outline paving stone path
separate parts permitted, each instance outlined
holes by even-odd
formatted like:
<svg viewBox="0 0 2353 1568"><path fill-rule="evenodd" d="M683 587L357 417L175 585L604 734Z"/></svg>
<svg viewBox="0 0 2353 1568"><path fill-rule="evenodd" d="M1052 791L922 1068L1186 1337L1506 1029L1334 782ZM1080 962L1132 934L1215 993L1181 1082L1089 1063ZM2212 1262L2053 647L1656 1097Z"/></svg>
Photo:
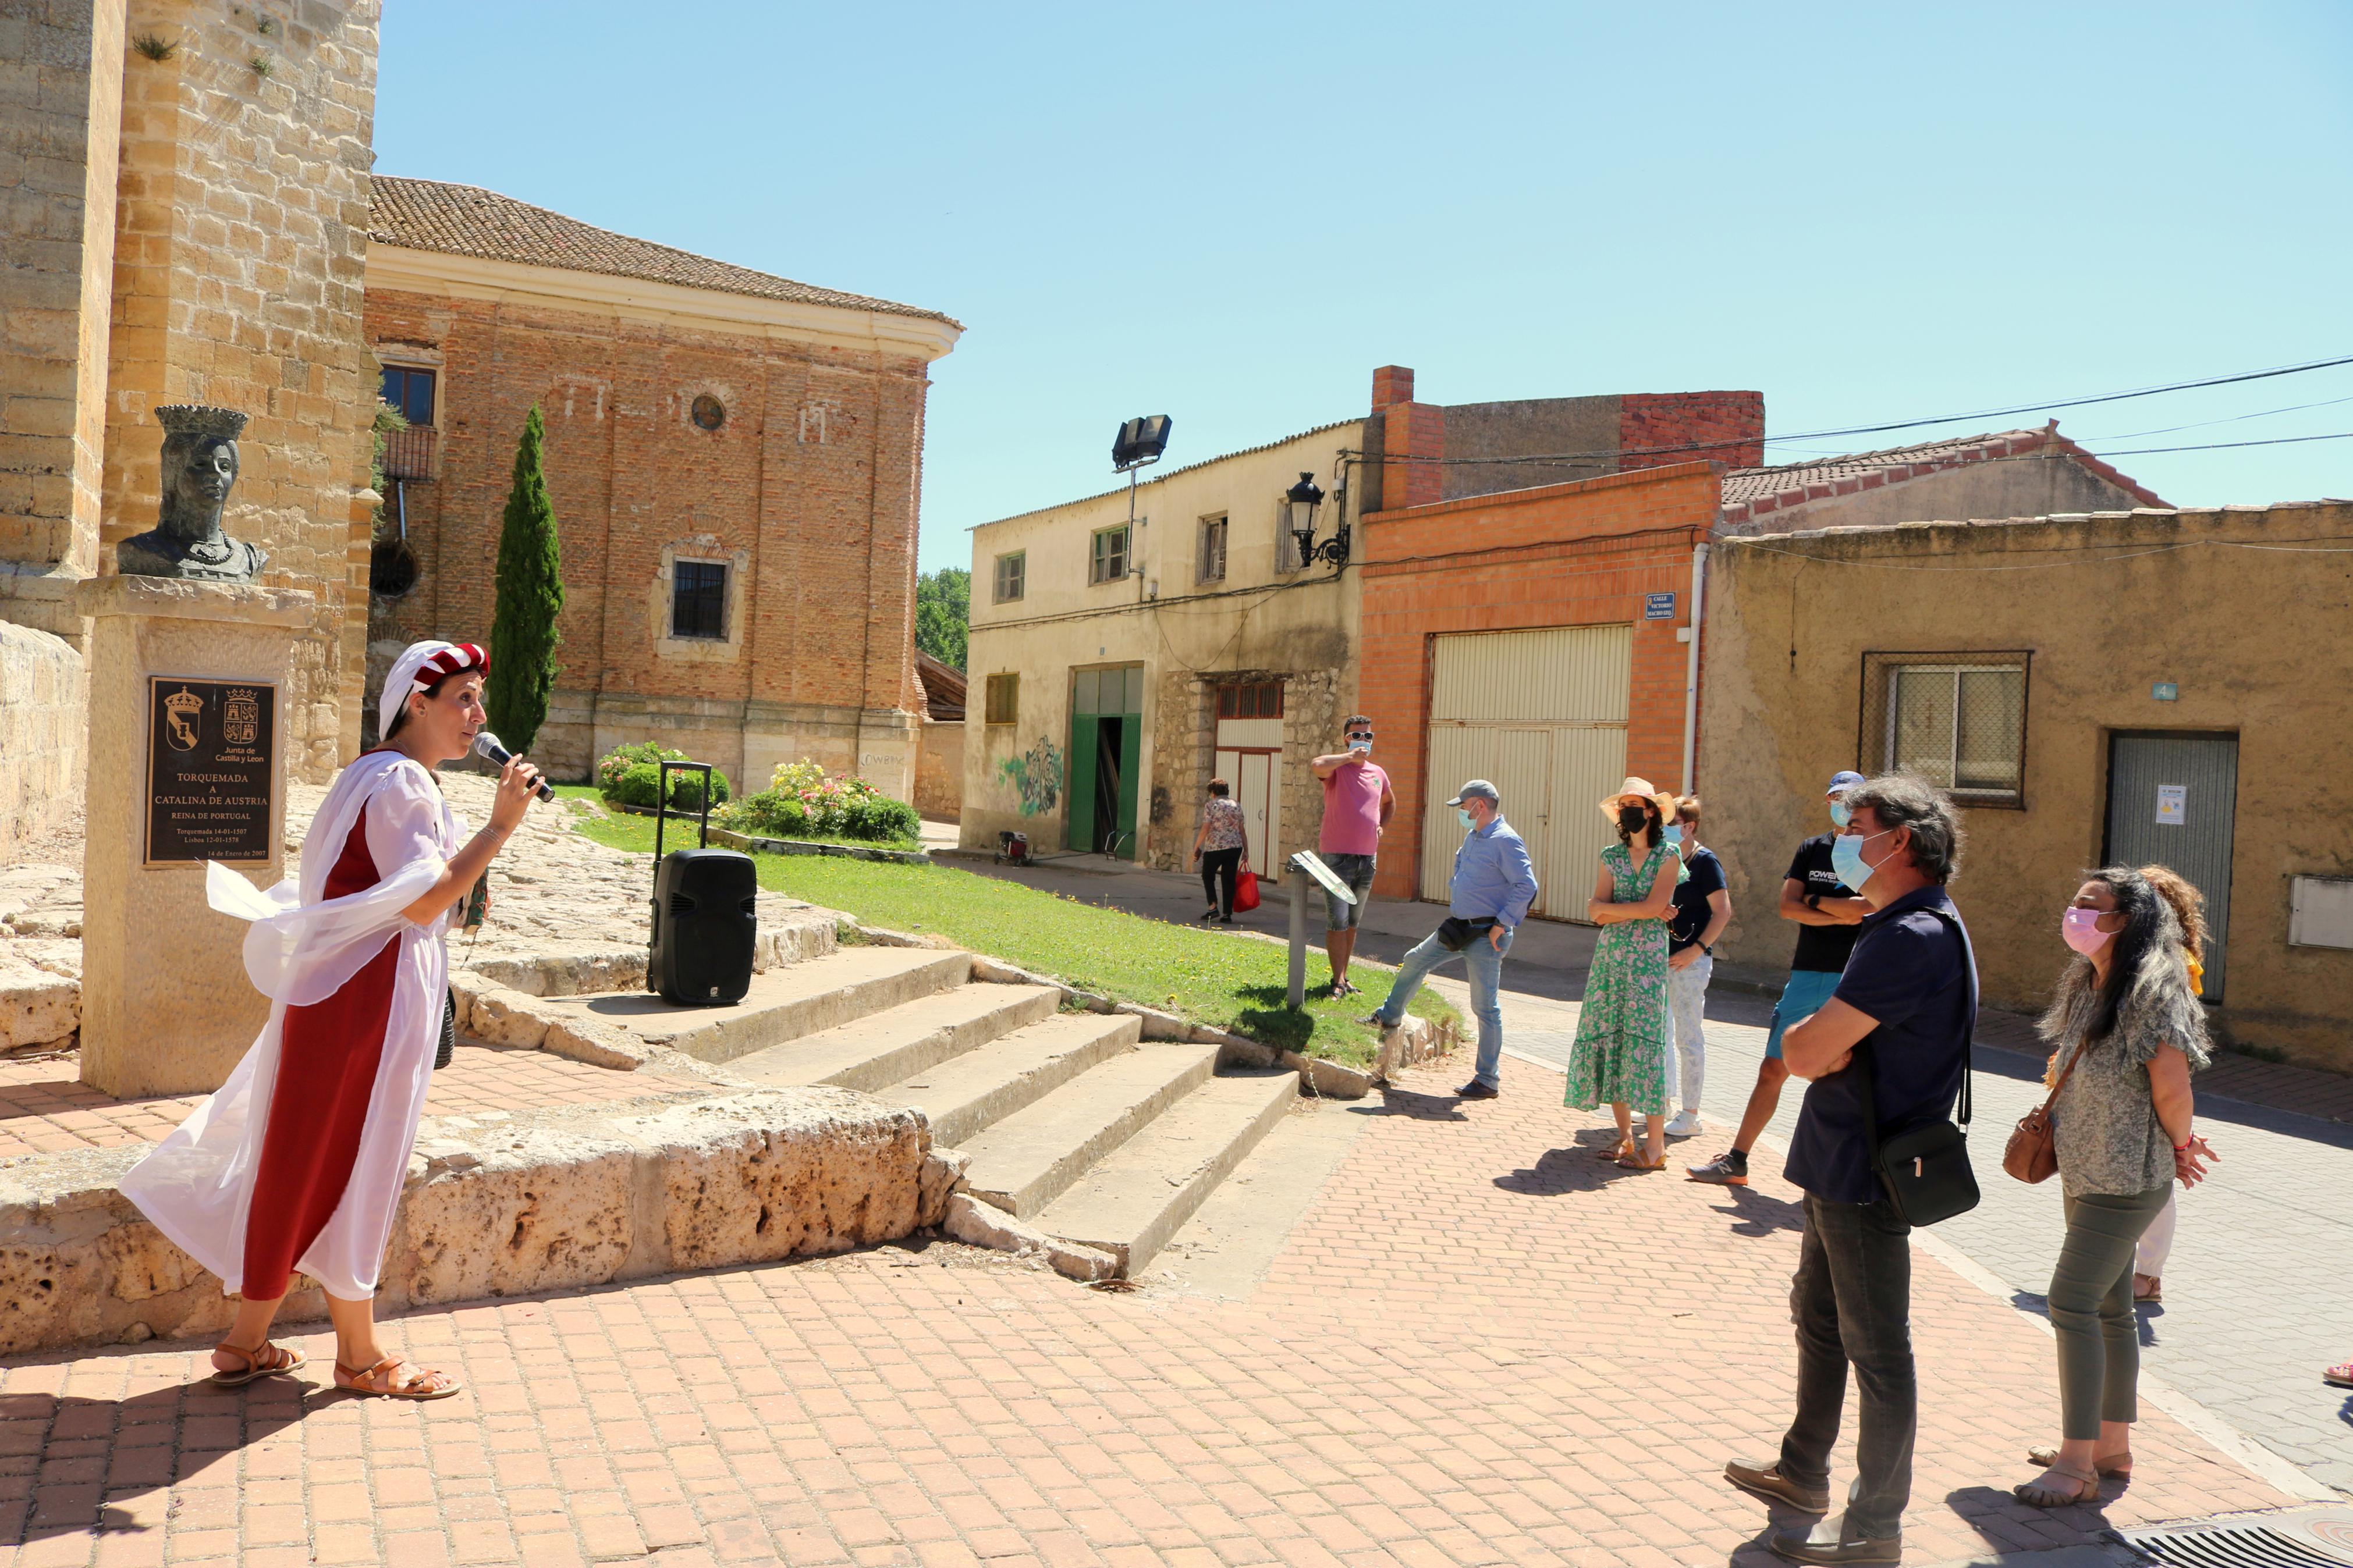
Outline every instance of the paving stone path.
<svg viewBox="0 0 2353 1568"><path fill-rule="evenodd" d="M395 1342L470 1380L465 1395L419 1408L330 1393L327 1335L304 1337L311 1368L237 1392L195 1384L203 1351L182 1343L0 1364L0 1564L165 1563L653 1563L1253 1565L1759 1565L1767 1512L1716 1478L1726 1456L1767 1453L1788 1413L1793 1357L1784 1300L1797 1246L1793 1207L1767 1157L1757 1191L1729 1194L1619 1171L1589 1154L1603 1123L1561 1110L1558 1075L1518 1062L1502 1101L1457 1106L1445 1070L1411 1074L1389 1099L1313 1110L1365 1122L1249 1300L1218 1304L1176 1289L1100 1295L1033 1268L938 1243L416 1315L393 1325ZM1915 1566L2090 1542L2104 1525L2282 1504L2288 1499L2159 1413L2139 1436L2140 1477L2101 1507L2038 1514L2009 1500L2022 1442L2047 1436L2053 1415L2047 1341L2027 1318L1925 1259L1914 1292L1926 1400L1909 1537Z"/></svg>

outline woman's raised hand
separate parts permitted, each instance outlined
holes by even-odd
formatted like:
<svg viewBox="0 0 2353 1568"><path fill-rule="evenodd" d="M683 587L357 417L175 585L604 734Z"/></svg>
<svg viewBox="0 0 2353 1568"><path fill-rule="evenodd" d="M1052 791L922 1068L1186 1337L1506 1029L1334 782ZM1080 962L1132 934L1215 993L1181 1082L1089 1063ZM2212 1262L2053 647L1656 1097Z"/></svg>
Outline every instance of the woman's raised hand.
<svg viewBox="0 0 2353 1568"><path fill-rule="evenodd" d="M501 771L491 816L491 825L503 833L512 831L522 821L535 793L541 775L536 766L520 757L510 759Z"/></svg>

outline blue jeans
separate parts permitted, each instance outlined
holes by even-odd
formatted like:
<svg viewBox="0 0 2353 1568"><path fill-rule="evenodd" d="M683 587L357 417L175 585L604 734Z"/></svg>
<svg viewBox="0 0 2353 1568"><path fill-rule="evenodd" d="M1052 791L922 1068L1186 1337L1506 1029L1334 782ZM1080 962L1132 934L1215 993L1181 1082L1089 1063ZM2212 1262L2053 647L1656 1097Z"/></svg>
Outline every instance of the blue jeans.
<svg viewBox="0 0 2353 1568"><path fill-rule="evenodd" d="M1482 931L1459 955L1447 951L1434 931L1407 952L1386 1001L1375 1013L1386 1027L1397 1027L1430 972L1443 961L1458 956L1463 959L1479 1036L1474 1080L1489 1088L1498 1088L1503 1039L1500 984L1504 955ZM1506 952L1513 939L1507 932L1504 945Z"/></svg>

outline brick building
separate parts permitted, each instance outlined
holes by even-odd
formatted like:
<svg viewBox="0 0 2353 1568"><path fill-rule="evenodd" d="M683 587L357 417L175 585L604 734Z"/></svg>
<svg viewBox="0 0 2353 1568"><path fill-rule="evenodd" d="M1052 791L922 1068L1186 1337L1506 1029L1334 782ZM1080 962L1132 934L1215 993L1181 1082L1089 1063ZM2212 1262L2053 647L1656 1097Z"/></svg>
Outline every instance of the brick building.
<svg viewBox="0 0 2353 1568"><path fill-rule="evenodd" d="M581 777L615 744L658 739L758 788L775 764L806 756L912 798L923 697L912 647L916 531L928 363L949 352L962 328L939 312L797 283L606 231L479 188L380 175L373 181L364 333L413 428L390 438L369 637L376 667L416 637L489 638L500 528L519 433L534 403L546 422L546 477L559 527L565 591L556 691L534 752L558 776Z"/></svg>

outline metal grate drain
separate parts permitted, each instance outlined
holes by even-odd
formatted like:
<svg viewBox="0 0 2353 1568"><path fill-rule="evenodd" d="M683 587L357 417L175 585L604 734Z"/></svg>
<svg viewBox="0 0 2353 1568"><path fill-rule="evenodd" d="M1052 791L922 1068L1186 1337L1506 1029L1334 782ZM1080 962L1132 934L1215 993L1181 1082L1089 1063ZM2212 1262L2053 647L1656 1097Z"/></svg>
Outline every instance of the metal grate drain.
<svg viewBox="0 0 2353 1568"><path fill-rule="evenodd" d="M2331 1505L2267 1513L2229 1515L2207 1520L2112 1531L2117 1540L2162 1563L2187 1568L2353 1568L2353 1507Z"/></svg>

